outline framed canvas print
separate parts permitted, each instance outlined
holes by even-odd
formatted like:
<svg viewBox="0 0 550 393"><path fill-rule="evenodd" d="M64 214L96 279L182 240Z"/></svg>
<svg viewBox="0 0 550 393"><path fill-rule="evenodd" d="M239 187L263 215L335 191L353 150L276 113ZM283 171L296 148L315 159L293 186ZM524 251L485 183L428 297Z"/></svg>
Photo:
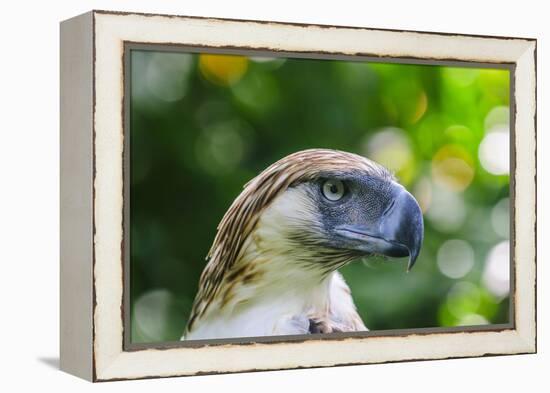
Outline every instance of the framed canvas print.
<svg viewBox="0 0 550 393"><path fill-rule="evenodd" d="M159 15L93 11L61 23L61 369L86 379L98 381L528 353L536 352L536 40L528 39Z"/></svg>

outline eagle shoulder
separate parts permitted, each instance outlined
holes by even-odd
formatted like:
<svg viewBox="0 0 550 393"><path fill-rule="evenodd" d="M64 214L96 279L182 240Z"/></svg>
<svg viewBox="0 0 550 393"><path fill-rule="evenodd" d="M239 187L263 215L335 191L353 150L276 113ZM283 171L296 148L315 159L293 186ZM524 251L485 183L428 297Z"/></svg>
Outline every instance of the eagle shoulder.
<svg viewBox="0 0 550 393"><path fill-rule="evenodd" d="M322 313L317 312L309 317L309 333L325 333L340 332L367 331L367 329L358 313L352 298L351 292L342 275L338 272L333 272L329 292L329 299L328 310Z"/></svg>
<svg viewBox="0 0 550 393"><path fill-rule="evenodd" d="M330 278L331 281L328 290L328 303L321 307L312 308L305 313L283 318L277 323L275 330L275 334L285 335L296 334L321 334L339 332L368 331L357 311L351 295L350 289L339 272L334 272Z"/></svg>

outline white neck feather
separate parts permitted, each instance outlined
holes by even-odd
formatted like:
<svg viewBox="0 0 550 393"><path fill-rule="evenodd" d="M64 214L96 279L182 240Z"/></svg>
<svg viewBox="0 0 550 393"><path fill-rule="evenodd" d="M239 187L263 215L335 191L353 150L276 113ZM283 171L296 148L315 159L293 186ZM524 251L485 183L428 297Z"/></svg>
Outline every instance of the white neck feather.
<svg viewBox="0 0 550 393"><path fill-rule="evenodd" d="M303 223L304 218L311 219L313 213L299 189L289 189L275 201L263 214L254 231L246 241L233 270L243 269L242 275L232 281L224 283L225 290L194 325L192 330L184 339L200 339L305 334L309 333L309 318L327 318L336 298L340 304L339 308L344 307L344 311L356 312L347 287L339 273L335 272L323 275L322 271L304 263L304 261L314 262L314 256L305 254L306 249L296 249L295 245L289 243L288 230L293 223ZM245 279L248 274L250 279Z"/></svg>

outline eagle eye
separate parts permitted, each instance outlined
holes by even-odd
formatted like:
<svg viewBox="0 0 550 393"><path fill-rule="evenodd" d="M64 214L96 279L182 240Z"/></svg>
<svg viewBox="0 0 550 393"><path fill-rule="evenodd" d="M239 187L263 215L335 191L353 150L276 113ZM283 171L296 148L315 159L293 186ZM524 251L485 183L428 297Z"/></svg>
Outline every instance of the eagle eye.
<svg viewBox="0 0 550 393"><path fill-rule="evenodd" d="M341 199L344 195L345 191L344 183L342 181L334 179L330 179L323 182L322 186L322 190L323 196L327 199L331 201L337 201Z"/></svg>

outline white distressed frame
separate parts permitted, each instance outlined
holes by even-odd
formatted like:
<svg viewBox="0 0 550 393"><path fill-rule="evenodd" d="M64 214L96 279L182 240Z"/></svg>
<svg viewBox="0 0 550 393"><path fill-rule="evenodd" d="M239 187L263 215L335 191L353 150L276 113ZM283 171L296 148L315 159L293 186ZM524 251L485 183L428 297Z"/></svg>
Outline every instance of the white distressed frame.
<svg viewBox="0 0 550 393"><path fill-rule="evenodd" d="M61 37L62 45L62 168L61 355L62 369L90 380L98 381L152 377L342 365L536 352L536 129L536 41L532 39L506 38L259 22L92 11L62 23ZM515 290L513 327L496 331L473 331L367 337L351 337L334 340L309 339L299 342L257 343L249 345L229 344L213 346L133 349L125 351L123 341L124 317L121 311L124 291L123 252L123 92L124 42L270 50L306 53L328 53L432 61L436 60L515 64L513 85L515 106L514 127L515 176L513 249ZM63 141L73 143L75 138L81 138L84 153L77 155L63 154L72 148L63 146ZM79 209L71 208L71 201L82 199L82 193L91 193L92 201ZM75 190L76 178L85 183ZM80 241L75 243L71 236L77 236Z"/></svg>

